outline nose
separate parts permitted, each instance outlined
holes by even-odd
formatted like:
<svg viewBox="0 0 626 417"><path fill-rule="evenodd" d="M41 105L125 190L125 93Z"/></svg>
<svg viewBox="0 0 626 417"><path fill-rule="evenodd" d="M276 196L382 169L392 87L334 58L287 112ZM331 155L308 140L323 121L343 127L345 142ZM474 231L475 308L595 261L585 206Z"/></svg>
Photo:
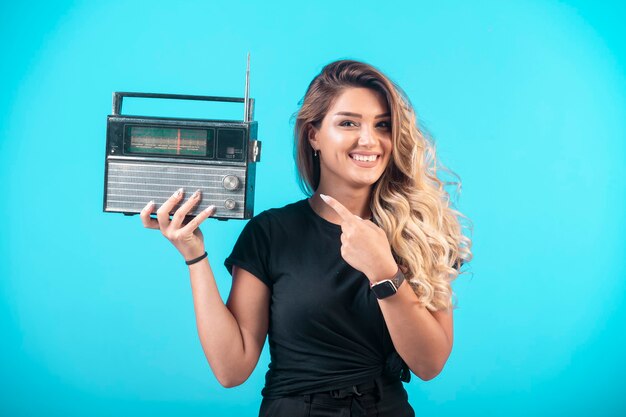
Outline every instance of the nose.
<svg viewBox="0 0 626 417"><path fill-rule="evenodd" d="M358 141L358 145L365 147L372 147L376 144L376 140L375 133L370 126L363 124L360 133Z"/></svg>

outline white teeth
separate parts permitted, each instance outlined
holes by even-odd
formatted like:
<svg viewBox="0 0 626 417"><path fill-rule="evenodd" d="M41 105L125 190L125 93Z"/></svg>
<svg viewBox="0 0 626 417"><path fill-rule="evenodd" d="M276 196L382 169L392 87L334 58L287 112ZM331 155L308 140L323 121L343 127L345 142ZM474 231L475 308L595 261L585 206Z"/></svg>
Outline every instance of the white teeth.
<svg viewBox="0 0 626 417"><path fill-rule="evenodd" d="M352 154L351 157L356 160L366 162L372 162L376 160L377 156L378 155L372 155L368 156L356 154Z"/></svg>

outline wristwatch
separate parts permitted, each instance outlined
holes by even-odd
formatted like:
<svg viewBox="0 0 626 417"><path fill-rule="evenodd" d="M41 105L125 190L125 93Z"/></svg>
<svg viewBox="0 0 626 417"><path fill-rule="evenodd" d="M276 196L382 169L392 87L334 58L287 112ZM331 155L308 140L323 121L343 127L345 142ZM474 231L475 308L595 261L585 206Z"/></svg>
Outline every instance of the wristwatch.
<svg viewBox="0 0 626 417"><path fill-rule="evenodd" d="M381 281L374 284L370 284L370 287L375 296L379 299L383 299L393 295L396 293L401 284L405 281L405 277L402 271L398 267L398 270L392 278Z"/></svg>

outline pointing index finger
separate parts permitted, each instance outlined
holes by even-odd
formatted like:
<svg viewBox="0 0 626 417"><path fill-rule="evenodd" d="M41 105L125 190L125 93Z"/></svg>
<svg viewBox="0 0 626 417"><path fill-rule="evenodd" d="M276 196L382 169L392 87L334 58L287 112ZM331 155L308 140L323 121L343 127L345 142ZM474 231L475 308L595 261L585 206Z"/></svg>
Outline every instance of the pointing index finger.
<svg viewBox="0 0 626 417"><path fill-rule="evenodd" d="M320 196L325 203L335 210L344 221L353 221L356 216L354 215L338 201L331 197L320 193Z"/></svg>

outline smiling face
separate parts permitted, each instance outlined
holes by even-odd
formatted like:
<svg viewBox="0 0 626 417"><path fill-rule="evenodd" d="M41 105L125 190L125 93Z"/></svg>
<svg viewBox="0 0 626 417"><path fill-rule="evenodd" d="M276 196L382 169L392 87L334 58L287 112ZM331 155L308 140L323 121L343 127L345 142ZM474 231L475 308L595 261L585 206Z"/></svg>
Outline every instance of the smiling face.
<svg viewBox="0 0 626 417"><path fill-rule="evenodd" d="M345 89L335 100L318 127L313 126L309 132L309 140L314 150L319 150L320 166L320 189L324 190L328 187L345 187L357 189L373 185L383 173L389 161L392 151L391 128L391 116L384 96L375 90L365 88L351 87Z"/></svg>

